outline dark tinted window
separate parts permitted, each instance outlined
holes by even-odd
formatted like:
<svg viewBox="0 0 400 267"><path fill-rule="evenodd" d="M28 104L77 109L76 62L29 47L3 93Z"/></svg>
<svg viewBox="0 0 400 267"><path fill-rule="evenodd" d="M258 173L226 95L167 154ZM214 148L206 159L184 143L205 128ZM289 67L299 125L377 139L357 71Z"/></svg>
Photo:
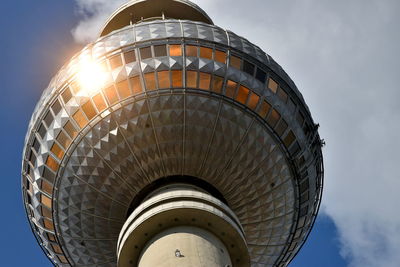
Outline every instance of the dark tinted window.
<svg viewBox="0 0 400 267"><path fill-rule="evenodd" d="M153 57L152 56L151 51L151 47L143 47L145 48L140 48L141 59L145 59Z"/></svg>
<svg viewBox="0 0 400 267"><path fill-rule="evenodd" d="M279 136L282 136L283 134L286 130L288 126L289 125L285 122L286 121L282 119L279 123L276 128L276 132L277 132Z"/></svg>
<svg viewBox="0 0 400 267"><path fill-rule="evenodd" d="M243 71L251 75L255 74L254 73L254 65L246 61L243 61Z"/></svg>
<svg viewBox="0 0 400 267"><path fill-rule="evenodd" d="M59 113L61 109L61 105L59 101L57 99L52 106L52 111L53 109L54 114L58 114Z"/></svg>
<svg viewBox="0 0 400 267"><path fill-rule="evenodd" d="M125 63L129 63L134 62L136 61L136 57L134 49L133 51L131 51L124 53L124 55Z"/></svg>
<svg viewBox="0 0 400 267"><path fill-rule="evenodd" d="M49 127L53 120L53 117L50 111L46 114L46 115L44 119L44 122L45 120L47 126Z"/></svg>
<svg viewBox="0 0 400 267"><path fill-rule="evenodd" d="M256 78L263 83L265 83L266 79L266 73L262 70L258 68L256 72Z"/></svg>
<svg viewBox="0 0 400 267"><path fill-rule="evenodd" d="M42 122L39 128L38 132L42 139L44 138L46 131L46 129L44 125L43 124Z"/></svg>
<svg viewBox="0 0 400 267"><path fill-rule="evenodd" d="M280 99L284 102L286 103L288 96L286 92L281 88L280 87L277 94Z"/></svg>
<svg viewBox="0 0 400 267"><path fill-rule="evenodd" d="M154 46L154 49L155 57L158 57L167 56L167 52L166 45L156 45L158 46Z"/></svg>

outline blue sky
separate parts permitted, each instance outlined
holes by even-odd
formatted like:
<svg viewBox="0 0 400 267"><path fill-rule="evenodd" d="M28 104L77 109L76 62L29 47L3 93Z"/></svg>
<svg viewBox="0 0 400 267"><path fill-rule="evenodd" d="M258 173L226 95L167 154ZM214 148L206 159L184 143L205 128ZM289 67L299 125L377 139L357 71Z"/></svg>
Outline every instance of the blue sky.
<svg viewBox="0 0 400 267"><path fill-rule="evenodd" d="M326 174L325 193L323 201L323 210L306 244L290 266L296 267L365 266L397 266L399 261L400 219L393 206L399 199L396 188L400 187L396 165L400 116L398 100L400 96L397 83L399 64L398 44L400 40L398 12L400 8L396 1L331 1L302 0L298 2L254 0L249 2L220 0L199 0L195 2L204 8L214 20L216 24L234 31L260 46L282 64L302 92L317 122L321 123L321 134L328 144L324 151ZM0 225L2 240L0 266L51 266L35 241L25 217L20 187L20 173L23 144L28 123L34 107L42 91L63 63L82 47L82 41L90 40L102 19L121 1L87 0L71 0L11 1L2 1L3 13L0 17L1 39L0 81L2 93L0 98L1 138L2 143L0 156L3 186L1 197L3 205L3 215ZM381 264L376 263L377 258L383 258ZM346 261L341 257L339 251L346 256ZM223 6L227 12L221 12Z"/></svg>

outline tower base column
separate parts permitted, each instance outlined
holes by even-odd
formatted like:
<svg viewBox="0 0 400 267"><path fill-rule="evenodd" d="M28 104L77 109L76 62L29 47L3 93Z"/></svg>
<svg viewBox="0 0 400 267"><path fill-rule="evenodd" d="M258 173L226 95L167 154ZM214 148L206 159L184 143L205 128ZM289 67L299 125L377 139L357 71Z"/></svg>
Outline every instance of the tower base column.
<svg viewBox="0 0 400 267"><path fill-rule="evenodd" d="M155 266L162 267L193 267L250 267L250 262L248 250L243 231L238 219L228 206L218 199L207 192L195 186L184 184L171 184L153 191L136 207L123 226L120 233L117 247L118 267L151 267Z"/></svg>
<svg viewBox="0 0 400 267"><path fill-rule="evenodd" d="M149 241L144 248L139 258L139 267L148 267L152 266L165 267L172 267L176 266L185 267L231 267L232 265L229 253L226 247L216 236L209 232L198 227L186 226L181 226L168 229L158 234Z"/></svg>

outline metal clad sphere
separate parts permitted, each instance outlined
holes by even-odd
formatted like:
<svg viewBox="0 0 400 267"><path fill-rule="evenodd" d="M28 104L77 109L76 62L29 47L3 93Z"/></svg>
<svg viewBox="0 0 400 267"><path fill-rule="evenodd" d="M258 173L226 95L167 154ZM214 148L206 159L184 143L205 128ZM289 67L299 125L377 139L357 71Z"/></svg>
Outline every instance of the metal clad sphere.
<svg viewBox="0 0 400 267"><path fill-rule="evenodd" d="M253 266L281 266L290 262L307 237L317 214L321 197L323 168L320 139L305 102L291 79L273 59L247 40L216 26L199 22L176 20L156 20L126 27L101 38L86 47L58 72L43 94L33 114L26 139L23 160L22 183L26 211L34 233L49 258L59 266L116 266L116 243L132 200L139 191L157 179L174 175L192 176L204 180L219 190L243 226ZM80 62L88 59L95 61L106 69L106 79L101 89L90 92L81 89L77 79Z"/></svg>

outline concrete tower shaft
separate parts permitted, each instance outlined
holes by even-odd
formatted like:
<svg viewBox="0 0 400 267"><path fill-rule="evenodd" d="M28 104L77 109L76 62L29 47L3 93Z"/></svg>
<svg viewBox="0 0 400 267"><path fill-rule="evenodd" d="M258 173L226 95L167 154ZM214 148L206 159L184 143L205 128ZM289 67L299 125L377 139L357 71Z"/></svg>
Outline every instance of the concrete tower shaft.
<svg viewBox="0 0 400 267"><path fill-rule="evenodd" d="M126 221L119 236L117 252L118 258L118 267L141 266L232 266L232 260L235 266L249 266L250 260L243 230L238 219L231 209L219 200L200 188L187 184L173 183L158 189L139 205ZM180 252L182 255L175 254Z"/></svg>
<svg viewBox="0 0 400 267"><path fill-rule="evenodd" d="M216 236L201 228L186 226L181 226L168 229L162 232L153 238L145 248L139 259L138 267L153 266L165 267L174 266L188 267L195 266L220 267L232 266L232 262L227 248ZM176 249L174 255L171 255L171 251L173 246L179 246L179 249Z"/></svg>

